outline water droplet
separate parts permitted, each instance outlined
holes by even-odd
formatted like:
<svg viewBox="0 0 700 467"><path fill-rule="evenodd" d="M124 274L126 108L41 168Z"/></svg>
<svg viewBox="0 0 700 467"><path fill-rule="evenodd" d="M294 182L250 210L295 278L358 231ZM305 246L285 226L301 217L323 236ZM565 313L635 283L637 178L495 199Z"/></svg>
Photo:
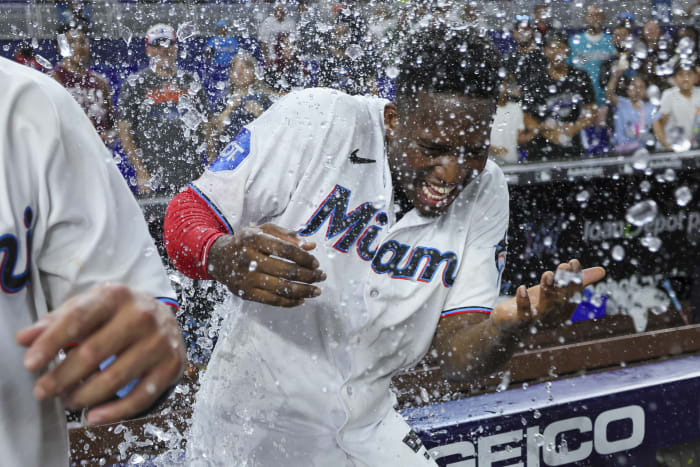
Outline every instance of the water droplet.
<svg viewBox="0 0 700 467"><path fill-rule="evenodd" d="M633 48L633 52L636 58L640 60L644 60L647 58L648 54L648 50L646 46L643 42L638 42Z"/></svg>
<svg viewBox="0 0 700 467"><path fill-rule="evenodd" d="M616 245L612 250L612 256L615 261L620 261L624 259L625 253L625 251L623 247L619 245Z"/></svg>
<svg viewBox="0 0 700 467"><path fill-rule="evenodd" d="M346 49L345 54L352 60L356 60L363 56L364 55L364 51L360 45L358 44L350 44Z"/></svg>
<svg viewBox="0 0 700 467"><path fill-rule="evenodd" d="M36 53L35 58L36 60L43 68L47 69L51 69L54 67L53 66L50 61L41 55Z"/></svg>
<svg viewBox="0 0 700 467"><path fill-rule="evenodd" d="M533 418L535 419L539 419L541 416L541 414L539 410L537 409L535 409L533 413ZM537 438L537 435L534 436ZM543 435L538 435L541 436Z"/></svg>
<svg viewBox="0 0 700 467"><path fill-rule="evenodd" d="M546 247L550 247L551 246L553 242L551 237L549 236L548 236L543 239L543 243Z"/></svg>
<svg viewBox="0 0 700 467"><path fill-rule="evenodd" d="M651 84L647 89L647 97L651 104L655 106L659 106L660 104L660 94L661 96L660 90L658 86Z"/></svg>
<svg viewBox="0 0 700 467"><path fill-rule="evenodd" d="M391 79L396 79L398 76L400 71L398 67L394 66L388 66L385 71L387 76Z"/></svg>
<svg viewBox="0 0 700 467"><path fill-rule="evenodd" d="M501 381L497 387L496 392L501 392L507 389L509 384L510 384L511 375L510 371L505 371L503 374Z"/></svg>
<svg viewBox="0 0 700 467"><path fill-rule="evenodd" d="M62 57L68 57L72 56L72 50L68 41L66 34L57 34L57 43L59 47L59 52Z"/></svg>
<svg viewBox="0 0 700 467"><path fill-rule="evenodd" d="M584 203L588 201L590 197L590 193L586 190L583 190L576 195L576 200L580 203Z"/></svg>
<svg viewBox="0 0 700 467"><path fill-rule="evenodd" d="M671 145L672 150L677 153L684 152L688 151L691 147L691 141L686 138L683 137L672 140Z"/></svg>
<svg viewBox="0 0 700 467"><path fill-rule="evenodd" d="M649 181L645 180L640 183L640 189L643 193L647 193L649 192L651 188L651 184Z"/></svg>
<svg viewBox="0 0 700 467"><path fill-rule="evenodd" d="M248 270L251 272L255 271L257 269L258 265L259 264L255 261L251 261L249 264Z"/></svg>
<svg viewBox="0 0 700 467"><path fill-rule="evenodd" d="M156 253L156 249L153 247L147 247L144 251L144 255L145 257L149 257Z"/></svg>
<svg viewBox="0 0 700 467"><path fill-rule="evenodd" d="M656 202L652 200L645 200L634 205L628 209L625 218L628 222L636 226L642 226L652 221L656 216L658 212L658 208Z"/></svg>
<svg viewBox="0 0 700 467"><path fill-rule="evenodd" d="M132 37L132 33L130 29L125 25L121 24L119 28L119 30L118 34L125 42L127 46L127 48L130 44Z"/></svg>
<svg viewBox="0 0 700 467"><path fill-rule="evenodd" d="M506 69L504 67L500 67L498 71L498 76L501 78L505 78L507 73Z"/></svg>
<svg viewBox="0 0 700 467"><path fill-rule="evenodd" d="M179 26L176 34L179 41L182 42L196 34L196 26L191 22L184 22Z"/></svg>
<svg viewBox="0 0 700 467"><path fill-rule="evenodd" d="M649 151L645 148L641 148L634 152L631 158L634 169L639 170L644 170L647 168L649 161Z"/></svg>
<svg viewBox="0 0 700 467"><path fill-rule="evenodd" d="M669 168L665 170L664 175L664 179L668 182L674 182L676 179L676 175L675 171L671 168Z"/></svg>
<svg viewBox="0 0 700 467"><path fill-rule="evenodd" d="M647 248L652 252L656 252L660 249L662 242L658 237L649 236L645 236L640 239L641 244Z"/></svg>
<svg viewBox="0 0 700 467"><path fill-rule="evenodd" d="M692 199L692 194L690 190L687 186L683 186L679 188L675 191L676 202L680 206L686 206Z"/></svg>
<svg viewBox="0 0 700 467"><path fill-rule="evenodd" d="M575 272L562 269L556 269L554 276L554 280L557 287L565 287L571 284L583 284L583 271Z"/></svg>

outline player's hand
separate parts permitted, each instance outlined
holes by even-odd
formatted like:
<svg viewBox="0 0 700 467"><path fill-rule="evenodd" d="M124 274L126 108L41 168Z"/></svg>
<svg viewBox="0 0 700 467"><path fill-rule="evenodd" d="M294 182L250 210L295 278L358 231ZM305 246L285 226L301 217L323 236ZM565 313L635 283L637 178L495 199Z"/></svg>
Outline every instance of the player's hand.
<svg viewBox="0 0 700 467"><path fill-rule="evenodd" d="M311 284L325 280L326 275L319 267L319 262L309 251L315 248L315 243L302 241L295 233L271 224L266 224L261 226L242 229L234 235L221 237L215 241L210 250L208 261L211 276L228 287L231 292L244 299L276 306L291 307L301 305L305 299L320 296L321 289Z"/></svg>
<svg viewBox="0 0 700 467"><path fill-rule="evenodd" d="M585 287L600 280L605 277L605 270L599 266L583 270L579 261L575 259L561 264L557 267L558 276L555 280L555 272L548 271L543 274L539 285L527 289L523 285L516 291L516 298L499 303L490 317L498 329L506 331L522 330L534 325L543 328L551 328L559 326L570 318L577 305L574 299L576 295L582 296Z"/></svg>
<svg viewBox="0 0 700 467"><path fill-rule="evenodd" d="M185 361L184 346L180 329L171 310L153 298L132 291L126 286L114 284L103 284L72 298L31 326L19 331L15 336L17 343L28 348L23 363L29 371L38 371L47 368L61 350L77 342L78 346L68 352L66 358L39 378L34 386L34 395L39 401L59 395L66 406L74 408L92 407L86 416L89 424L101 424L119 421L142 412L151 406L165 390L175 384L182 374ZM140 381L126 397L109 403L116 392L137 377ZM117 355L116 360L103 371L98 371L99 364L113 355Z"/></svg>

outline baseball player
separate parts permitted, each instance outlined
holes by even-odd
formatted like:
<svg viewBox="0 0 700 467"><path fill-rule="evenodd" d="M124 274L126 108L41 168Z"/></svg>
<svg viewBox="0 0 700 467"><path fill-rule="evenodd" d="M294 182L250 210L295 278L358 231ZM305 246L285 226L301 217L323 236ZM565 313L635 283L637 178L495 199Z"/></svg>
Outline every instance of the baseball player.
<svg viewBox="0 0 700 467"><path fill-rule="evenodd" d="M0 448L3 466L68 466L68 440L64 407L91 407L86 419L92 424L113 422L144 411L181 376L185 348L171 308L178 306L138 207L87 116L61 85L43 74L0 57L0 88L4 89L0 105L0 313L2 317L0 369L2 375L0 407ZM118 390L138 377L139 381L126 397L112 401ZM102 372L97 371L98 365L116 354L116 360ZM55 359L61 350L77 343L62 361Z"/></svg>
<svg viewBox="0 0 700 467"><path fill-rule="evenodd" d="M197 398L187 449L192 465L298 466L425 466L436 465L416 435L393 408L396 400L389 388L392 375L420 361L434 341L448 377L466 380L495 370L509 358L519 338L532 324L555 325L567 319L573 310L566 299L584 284L601 278L604 272L598 268L584 271L576 260L559 267L579 279L562 288L554 285L552 272L545 273L538 287L519 289L518 298L494 307L505 259L505 239L508 222L508 196L505 178L498 166L487 160L488 136L498 94L497 54L492 45L468 33L433 30L416 39L397 83L397 105L376 98L347 95L324 88L290 93L254 122L244 128L206 172L171 202L166 215L166 241L173 264L192 277L217 279L243 300L234 298ZM531 313L530 302L537 306L537 315Z"/></svg>

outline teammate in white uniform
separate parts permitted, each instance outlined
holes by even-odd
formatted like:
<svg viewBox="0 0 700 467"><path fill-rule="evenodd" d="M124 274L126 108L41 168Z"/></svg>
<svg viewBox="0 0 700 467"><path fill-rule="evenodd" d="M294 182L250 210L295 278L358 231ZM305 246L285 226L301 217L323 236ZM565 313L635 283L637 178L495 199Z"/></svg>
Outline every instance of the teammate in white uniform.
<svg viewBox="0 0 700 467"><path fill-rule="evenodd" d="M504 304L490 320L505 260L505 238L508 225L508 191L502 171L487 159L488 138L498 87L494 49L472 37L426 36L445 47L424 53L425 68L407 69L399 80L398 108L384 100L348 95L325 89L308 90L286 96L245 129L188 191L204 199L228 232L192 254L206 260L209 273L247 301L236 300L224 326L198 394L188 446L191 465L302 466L422 466L436 465L404 420L394 410L395 398L388 388L393 374L418 362L428 350L437 331L437 348L451 377L464 378L491 371L509 359L518 337L532 321L524 287L516 310L515 300ZM574 288L554 290L551 271L544 276L547 299L539 299L539 288L532 288L533 300L541 306L539 316L555 319L554 303L561 305ZM188 214L166 222L166 234L181 230ZM170 252L177 266L184 246L170 240ZM400 197L412 207L401 218ZM484 63L460 68L455 59ZM457 51L466 40L470 57ZM475 86L464 95L465 86L462 77ZM576 260L562 268L580 270ZM430 75L444 79L431 87ZM169 209L178 210L177 196Z"/></svg>
<svg viewBox="0 0 700 467"><path fill-rule="evenodd" d="M92 407L87 419L94 424L122 419L146 409L180 376L184 360L184 345L171 307L160 304L155 298L177 307L166 275L153 246L140 211L101 140L81 108L58 83L36 71L0 58L0 210L0 293L1 333L0 464L10 466L68 466L68 441L64 408L56 394L72 407ZM142 379L126 398L102 404L135 377ZM77 342L79 346L70 352L62 363L41 374L61 349ZM113 354L119 357L103 372L95 373L97 365ZM99 285L107 280L114 285Z"/></svg>

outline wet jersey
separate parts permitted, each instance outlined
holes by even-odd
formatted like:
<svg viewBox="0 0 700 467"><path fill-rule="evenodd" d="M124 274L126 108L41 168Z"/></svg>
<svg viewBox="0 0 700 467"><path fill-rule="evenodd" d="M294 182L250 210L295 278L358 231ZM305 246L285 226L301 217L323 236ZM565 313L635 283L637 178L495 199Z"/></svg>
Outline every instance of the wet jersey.
<svg viewBox="0 0 700 467"><path fill-rule="evenodd" d="M506 182L500 169L489 160L483 173L463 190L444 215L432 218L421 216L415 208L396 221L391 174L386 156L383 110L386 100L348 95L326 89L311 89L287 95L245 128L192 187L213 208L231 231L268 222L296 231L301 236L318 244L313 252L329 279L319 284L323 294L292 310L232 298L228 315L197 399L189 448L191 459L209 459L212 465L228 465L232 457L244 465L328 466L432 465L432 461L402 443L410 429L392 409L396 399L390 391L390 379L397 371L415 364L427 352L441 316L470 312L488 313L494 304L505 259L505 237L508 221L508 198ZM388 439L386 429L396 433Z"/></svg>
<svg viewBox="0 0 700 467"><path fill-rule="evenodd" d="M32 389L39 374L30 373L23 366L24 349L15 343L14 334L61 304L70 297L104 281L125 283L134 289L172 302L173 294L137 204L113 163L112 158L81 108L57 82L39 72L0 58L0 87L4 95L0 102L0 312L0 332L0 451L3 457L2 464L10 466L68 466L68 443L65 412L56 399L39 402L34 399Z"/></svg>

